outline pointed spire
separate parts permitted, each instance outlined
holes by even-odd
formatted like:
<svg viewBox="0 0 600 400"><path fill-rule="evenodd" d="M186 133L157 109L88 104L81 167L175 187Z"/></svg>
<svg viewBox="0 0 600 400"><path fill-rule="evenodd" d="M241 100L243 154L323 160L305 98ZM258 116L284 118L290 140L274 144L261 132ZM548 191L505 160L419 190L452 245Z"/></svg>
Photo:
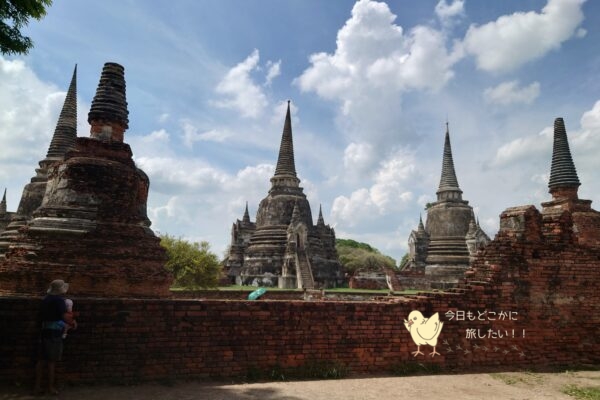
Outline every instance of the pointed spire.
<svg viewBox="0 0 600 400"><path fill-rule="evenodd" d="M292 133L290 109L290 102L288 99L287 111L284 126L280 147L277 164L274 176L283 175L290 175L296 177L293 146Z"/></svg>
<svg viewBox="0 0 600 400"><path fill-rule="evenodd" d="M246 223L251 223L248 208L248 203L246 200L246 205L244 214L243 218L243 222Z"/></svg>
<svg viewBox="0 0 600 400"><path fill-rule="evenodd" d="M549 183L548 185L551 193L556 189L565 188L574 188L575 190L581 185L572 159L565 127L564 122L562 118L556 118L554 124L554 135L552 161Z"/></svg>
<svg viewBox="0 0 600 400"><path fill-rule="evenodd" d="M419 219L418 232L420 233L425 232L424 224L423 223L421 213Z"/></svg>
<svg viewBox="0 0 600 400"><path fill-rule="evenodd" d="M446 129L441 177L439 187L437 193L438 201L449 199L455 199L462 200L462 192L459 187L455 172L450 141L449 130L449 125L446 121Z"/></svg>
<svg viewBox="0 0 600 400"><path fill-rule="evenodd" d="M323 216L322 212L322 208L320 203L319 210L319 214L317 224L317 226L323 226L325 225Z"/></svg>
<svg viewBox="0 0 600 400"><path fill-rule="evenodd" d="M7 190L5 187L4 193L2 199L0 203L0 214L6 214L7 210L6 194Z"/></svg>
<svg viewBox="0 0 600 400"><path fill-rule="evenodd" d="M56 158L63 159L67 150L73 147L77 136L77 64L75 66L72 77L63 106L47 154L46 158Z"/></svg>
<svg viewBox="0 0 600 400"><path fill-rule="evenodd" d="M91 126L91 137L104 140L122 141L124 132L128 127L128 113L126 95L126 87L124 75L124 69L121 65L114 63L105 63L96 93L92 102L88 117L88 121Z"/></svg>

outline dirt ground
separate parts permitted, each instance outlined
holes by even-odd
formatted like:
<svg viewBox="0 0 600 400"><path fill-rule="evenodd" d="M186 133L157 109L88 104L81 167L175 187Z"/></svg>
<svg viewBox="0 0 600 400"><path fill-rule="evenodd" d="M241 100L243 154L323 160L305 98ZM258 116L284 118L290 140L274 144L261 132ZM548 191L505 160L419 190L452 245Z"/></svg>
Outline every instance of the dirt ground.
<svg viewBox="0 0 600 400"><path fill-rule="evenodd" d="M581 387L600 387L600 371L579 371L575 372L549 373L520 372L516 373L494 373L400 377L390 377L312 381L278 382L243 384L209 383L178 383L172 386L149 384L133 386L95 386L67 387L57 396L33 397L26 388L0 387L0 400L21 400L47 398L70 400L144 400L152 399L171 400L245 400L249 399L268 400L394 400L402 398L425 400L432 399L504 399L517 400L550 399L574 399L560 391L567 385L575 385Z"/></svg>

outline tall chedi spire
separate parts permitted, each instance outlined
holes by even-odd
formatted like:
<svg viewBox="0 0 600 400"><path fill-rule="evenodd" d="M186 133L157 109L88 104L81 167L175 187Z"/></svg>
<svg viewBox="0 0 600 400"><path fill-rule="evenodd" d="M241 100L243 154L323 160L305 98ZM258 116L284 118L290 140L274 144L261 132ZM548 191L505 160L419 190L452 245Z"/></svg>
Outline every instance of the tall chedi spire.
<svg viewBox="0 0 600 400"><path fill-rule="evenodd" d="M73 147L77 136L77 64L75 66L72 77L62 109L46 157L48 159L63 159L66 152Z"/></svg>
<svg viewBox="0 0 600 400"><path fill-rule="evenodd" d="M242 222L249 224L251 222L248 209L248 202L246 202L245 211L244 213Z"/></svg>
<svg viewBox="0 0 600 400"><path fill-rule="evenodd" d="M556 118L554 124L554 135L552 159L550 177L548 185L549 191L552 195L554 199L563 198L570 198L577 199L577 193L580 183L572 158L569 146L564 122L562 118Z"/></svg>
<svg viewBox="0 0 600 400"><path fill-rule="evenodd" d="M438 191L436 192L438 201L447 200L462 200L462 191L459 186L456 176L453 160L450 139L448 122L446 122L446 129L442 168L441 177Z"/></svg>
<svg viewBox="0 0 600 400"><path fill-rule="evenodd" d="M294 157L293 141L290 108L290 102L288 99L287 111L282 136L277 163L274 176L271 180L273 187L278 186L284 186L299 187L299 182L296 173Z"/></svg>
<svg viewBox="0 0 600 400"><path fill-rule="evenodd" d="M325 224L322 212L322 207L320 204L319 209L319 213L317 222L317 226L324 226Z"/></svg>
<svg viewBox="0 0 600 400"><path fill-rule="evenodd" d="M2 215L6 214L7 210L6 193L7 192L6 187L1 201L0 202L0 215Z"/></svg>

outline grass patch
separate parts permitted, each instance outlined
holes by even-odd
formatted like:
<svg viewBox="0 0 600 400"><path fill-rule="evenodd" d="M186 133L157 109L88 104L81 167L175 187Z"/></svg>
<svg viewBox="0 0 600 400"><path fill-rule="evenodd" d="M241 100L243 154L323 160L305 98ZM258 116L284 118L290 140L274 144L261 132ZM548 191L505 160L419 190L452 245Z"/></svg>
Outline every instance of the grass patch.
<svg viewBox="0 0 600 400"><path fill-rule="evenodd" d="M490 373L489 375L493 378L501 381L508 385L514 385L518 383L533 384L540 384L543 382L543 378L541 375L528 371L517 374L501 373Z"/></svg>
<svg viewBox="0 0 600 400"><path fill-rule="evenodd" d="M566 394L578 400L600 400L600 387L580 387L572 384L565 386L561 389L562 393Z"/></svg>

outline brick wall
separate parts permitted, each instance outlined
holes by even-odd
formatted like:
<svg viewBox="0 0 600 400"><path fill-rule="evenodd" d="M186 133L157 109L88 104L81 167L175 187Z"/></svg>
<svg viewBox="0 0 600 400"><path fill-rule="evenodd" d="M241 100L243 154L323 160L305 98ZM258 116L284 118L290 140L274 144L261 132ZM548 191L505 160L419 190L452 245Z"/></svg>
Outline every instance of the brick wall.
<svg viewBox="0 0 600 400"><path fill-rule="evenodd" d="M64 362L60 366L60 376L69 383L120 382L182 378L206 378L243 377L254 371L262 371L266 377L269 371L300 368L316 361L344 366L354 373L382 373L408 363L433 363L447 370L457 369L471 371L489 368L513 369L600 363L600 252L592 231L599 214L593 210L584 213L540 212L530 206L507 209L502 215L499 234L485 249L480 251L467 274L467 283L448 292L364 302L271 300L129 299L74 298L81 328L67 339ZM0 383L30 382L33 370L32 350L36 335L33 319L40 300L36 298L0 296ZM437 311L444 323L437 346L440 356L429 357L431 346L421 346L425 354L414 358L411 353L417 348L402 322L415 309L428 318Z"/></svg>

